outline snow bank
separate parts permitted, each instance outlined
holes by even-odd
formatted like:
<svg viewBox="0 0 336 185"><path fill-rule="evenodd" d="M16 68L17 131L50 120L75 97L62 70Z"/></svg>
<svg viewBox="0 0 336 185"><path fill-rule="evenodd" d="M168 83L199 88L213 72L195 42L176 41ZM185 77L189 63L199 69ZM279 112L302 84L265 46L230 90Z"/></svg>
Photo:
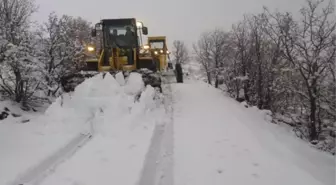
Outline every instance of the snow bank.
<svg viewBox="0 0 336 185"><path fill-rule="evenodd" d="M76 178L76 173L80 174L77 180L80 182L90 177L94 179L98 182L96 175L85 174L86 170L94 174L103 169L115 171L125 166L123 163L136 153L137 157L133 157L133 177L128 176L129 181L136 181L137 177L136 174L140 173L141 165L140 159L144 156L149 144L151 135L156 122L164 112L159 108L154 89L149 86L145 88L141 82L141 75L133 72L124 87L122 82L123 76L119 75L116 80L111 74L107 73L106 75L99 74L89 79L78 85L73 93L64 94L60 97L46 110L45 114L36 118L25 124L13 124L8 121L4 122L0 122L0 184L6 184L19 177L30 169L65 145L80 133L89 132L92 122L97 137L92 140L83 150L69 160L74 162L65 163L65 169L69 172L64 173L64 167L57 168L54 176L49 179L59 179L51 182L48 178L44 184L48 184L59 181L63 184L67 184L71 181L64 182L63 175ZM112 162L113 166L108 166L109 169L103 168L101 162L108 160ZM102 172L99 177L111 178L112 173ZM139 101L135 101L135 95L141 93L141 97ZM123 176L128 175L124 169L125 174L118 174ZM124 152L122 153L115 152L119 150ZM140 114L145 111L147 114ZM88 165L86 169L82 167ZM103 154L104 158L100 158ZM98 163L93 164L94 161Z"/></svg>
<svg viewBox="0 0 336 185"><path fill-rule="evenodd" d="M133 77L128 79L125 89L125 94L121 93L119 97L108 106L103 107L94 120L94 125L95 135L91 142L84 147L65 163L59 166L57 170L42 182L43 185L57 185L61 184L65 185L80 184L120 184L131 185L136 184L140 174L146 154L148 150L155 125L164 117L164 110L157 107L156 91L151 86L147 86L141 94L139 101L134 100L135 92L139 92L141 85L139 85L139 75L133 73ZM133 94L131 97L128 93ZM135 87L130 87L135 84Z"/></svg>
<svg viewBox="0 0 336 185"><path fill-rule="evenodd" d="M335 158L328 153L314 148L306 143L305 141L298 138L292 132L292 127L283 124L279 125L275 124L270 124L272 119L270 111L261 110L256 107L250 107L252 108L245 109L246 117L240 117L240 120L244 121L248 127L256 133L258 133L258 138L260 143L268 146L269 151L273 153L276 156L281 157L285 157L294 165L303 170L310 175L314 177L318 180L324 184L329 185L335 184ZM251 120L251 119L255 120L247 122L247 119ZM276 145L273 143L277 143Z"/></svg>
<svg viewBox="0 0 336 185"><path fill-rule="evenodd" d="M41 114L46 108L43 104L42 106L36 108L36 112L32 111L23 111L20 107L21 105L12 101L7 100L1 101L0 99L0 123L25 123L29 121L30 119L35 117Z"/></svg>
<svg viewBox="0 0 336 185"><path fill-rule="evenodd" d="M124 76L122 72L118 72L120 73L117 73L115 77L116 77L116 79L121 86L124 86L125 84L125 80Z"/></svg>
<svg viewBox="0 0 336 185"><path fill-rule="evenodd" d="M143 90L144 86L144 82L143 82L141 74L132 72L129 76L127 80L125 88L125 92L130 95L136 95L140 93Z"/></svg>

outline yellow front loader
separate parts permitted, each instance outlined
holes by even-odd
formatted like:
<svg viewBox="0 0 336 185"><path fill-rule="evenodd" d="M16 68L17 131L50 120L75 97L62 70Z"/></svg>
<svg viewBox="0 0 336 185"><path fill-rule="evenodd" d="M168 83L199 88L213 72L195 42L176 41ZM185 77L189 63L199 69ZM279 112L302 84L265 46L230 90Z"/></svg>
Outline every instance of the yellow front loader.
<svg viewBox="0 0 336 185"><path fill-rule="evenodd" d="M150 50L152 57L158 60L158 64L157 69L160 71L164 71L166 70L168 65L167 61L169 56L169 52L167 47L166 38L165 36L151 36L149 37L148 38L148 43L147 48Z"/></svg>
<svg viewBox="0 0 336 185"><path fill-rule="evenodd" d="M114 73L119 71L124 72L138 72L142 74L145 84L149 84L154 87L159 87L161 92L161 77L156 75L150 75L158 71L157 70L158 60L152 55L148 55L144 54L142 39L142 35L148 35L148 28L143 25L143 23L138 21L134 18L124 18L120 19L104 19L97 23L92 31L92 36L94 41L87 46L86 65L84 71L101 72L107 72Z"/></svg>
<svg viewBox="0 0 336 185"><path fill-rule="evenodd" d="M132 71L143 68L151 69L151 70L155 69L156 63L154 58L150 56L142 57L140 54L142 35L148 35L148 28L143 26L143 22L139 22L134 18L125 18L123 19L104 19L97 23L95 27L92 31L92 37L94 37L96 42L87 47L86 71L96 71L100 72L107 71Z"/></svg>

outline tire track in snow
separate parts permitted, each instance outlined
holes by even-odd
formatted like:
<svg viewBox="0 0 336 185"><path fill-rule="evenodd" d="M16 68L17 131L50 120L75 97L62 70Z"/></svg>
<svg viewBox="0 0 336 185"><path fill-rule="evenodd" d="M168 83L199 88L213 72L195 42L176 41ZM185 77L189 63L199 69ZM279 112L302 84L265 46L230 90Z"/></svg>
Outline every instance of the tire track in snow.
<svg viewBox="0 0 336 185"><path fill-rule="evenodd" d="M87 121L90 125L89 131L86 133L80 133L75 137L67 144L41 162L35 166L29 169L14 180L10 185L38 185L44 179L48 176L54 172L58 165L64 162L72 156L81 148L86 144L93 138L94 134L94 128L93 121L97 113L96 111Z"/></svg>
<svg viewBox="0 0 336 185"><path fill-rule="evenodd" d="M156 177L156 181L155 185L172 185L174 184L173 171L173 153L174 137L173 139L174 134L173 132L174 128L173 105L173 101L171 85L170 84L165 86L168 93L166 95L166 101L165 103L166 107L166 112L169 117L167 118L169 119L167 123L166 124L166 128L164 134L162 143L160 156L161 160L159 162L159 167L158 169L159 173Z"/></svg>
<svg viewBox="0 0 336 185"><path fill-rule="evenodd" d="M163 87L165 96L164 101L165 110L168 117L163 124L157 124L154 130L154 133L151 140L151 144L145 158L144 166L139 181L138 185L173 185L173 126L172 93L170 84L166 83ZM165 81L169 81L167 78Z"/></svg>

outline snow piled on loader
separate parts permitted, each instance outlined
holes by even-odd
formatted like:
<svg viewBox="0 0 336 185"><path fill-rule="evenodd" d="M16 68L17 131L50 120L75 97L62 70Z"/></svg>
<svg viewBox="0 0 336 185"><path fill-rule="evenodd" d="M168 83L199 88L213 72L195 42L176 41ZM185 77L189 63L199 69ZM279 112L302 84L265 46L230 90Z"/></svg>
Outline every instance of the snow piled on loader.
<svg viewBox="0 0 336 185"><path fill-rule="evenodd" d="M38 169L41 162L56 153L73 139L80 134L93 134L92 139L72 156L56 166L54 165L46 177L39 179L42 184L79 184L83 180L89 184L106 184L106 182L123 182L123 184L134 184L138 179L155 125L164 117L164 109L162 105L162 98L152 86L145 87L140 74L132 72L126 80L121 73L114 77L108 73L104 74L99 74L85 81L76 87L75 92L64 94L60 97L48 108L44 114L24 124L12 117L0 122L0 184L9 184L15 182L20 182L21 178L34 169ZM119 177L123 181L117 181ZM59 158L63 157L60 152Z"/></svg>

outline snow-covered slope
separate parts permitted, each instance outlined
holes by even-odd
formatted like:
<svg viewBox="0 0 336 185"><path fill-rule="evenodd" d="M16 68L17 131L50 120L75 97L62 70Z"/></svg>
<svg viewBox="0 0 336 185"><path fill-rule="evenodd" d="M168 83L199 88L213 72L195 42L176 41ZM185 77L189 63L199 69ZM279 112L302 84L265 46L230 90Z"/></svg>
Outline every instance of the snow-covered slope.
<svg viewBox="0 0 336 185"><path fill-rule="evenodd" d="M216 185L228 184L233 185L281 185L285 184L298 185L335 185L335 164L334 157L310 147L294 136L279 126L268 123L265 119L264 115L254 108L247 108L230 98L225 96L222 92L202 82L193 82L189 81L184 84L173 84L174 114L174 173L175 185L203 185L207 184Z"/></svg>
<svg viewBox="0 0 336 185"><path fill-rule="evenodd" d="M162 118L164 114L160 98L154 89L149 86L145 87L141 80L141 75L132 73L126 83L119 73L116 81L108 72L105 77L100 74L81 83L73 93L64 95L56 100L46 111L44 115L36 118L25 124L19 124L8 119L4 122L0 122L0 185L12 182L19 183L26 179L38 180L43 184L72 184L84 181L90 184L105 184L113 179L115 183L120 177L124 184L134 184L141 170L144 159L149 146L154 127ZM93 135L91 141L71 157L63 160L55 160L55 152L60 159L65 152L60 150L76 137L87 132ZM51 171L38 179L34 179L36 174L46 163L42 163L45 159Z"/></svg>

